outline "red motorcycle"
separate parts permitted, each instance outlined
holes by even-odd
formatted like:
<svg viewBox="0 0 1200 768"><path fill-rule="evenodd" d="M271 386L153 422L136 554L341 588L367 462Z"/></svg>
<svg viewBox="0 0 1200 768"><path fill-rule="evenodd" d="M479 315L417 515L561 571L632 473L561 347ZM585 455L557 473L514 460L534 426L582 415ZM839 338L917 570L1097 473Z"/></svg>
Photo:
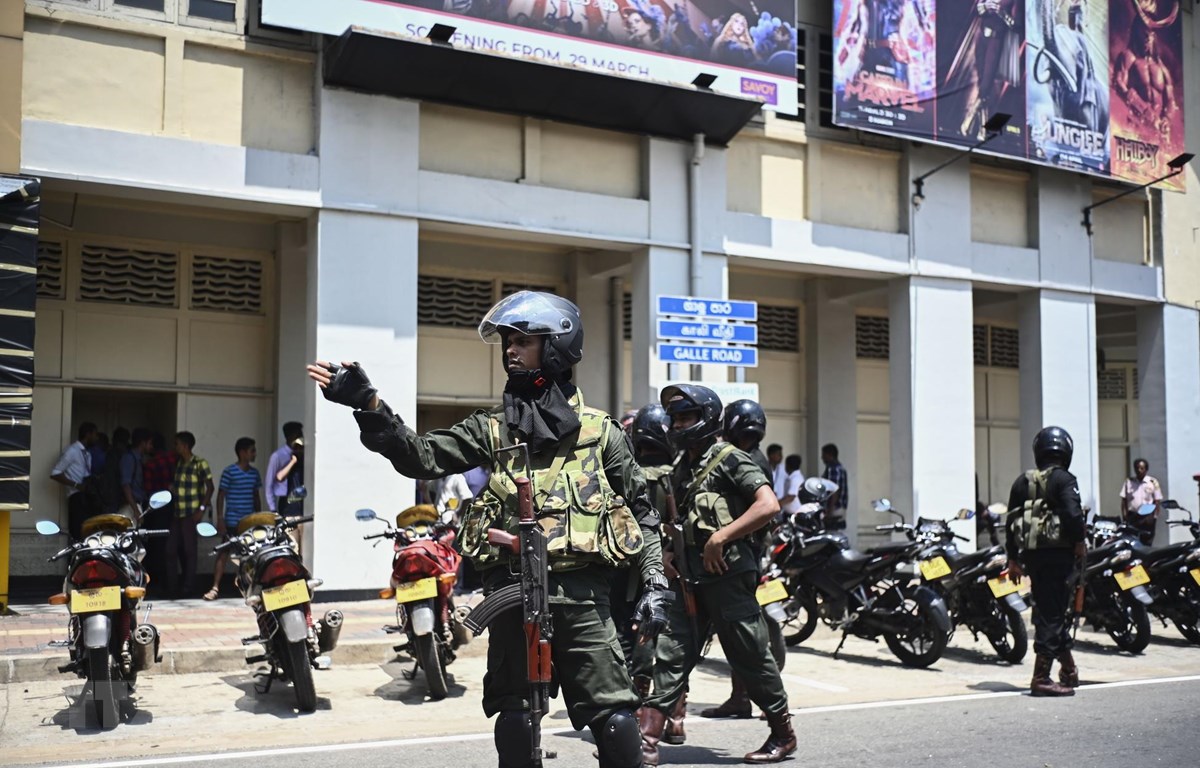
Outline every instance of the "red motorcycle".
<svg viewBox="0 0 1200 768"><path fill-rule="evenodd" d="M405 633L407 641L395 647L397 651L406 651L414 658L416 667L404 676L411 680L421 668L426 678L431 700L439 700L447 696L446 667L456 659L456 650L468 641L470 634L462 623L470 609L465 606L455 608L453 597L461 556L453 547L457 531L453 524L441 521L433 505L416 505L397 514L395 528L370 509L357 510L356 517L359 521L380 520L388 527L383 533L364 536L364 540L388 538L394 541L395 554L389 588L380 591L380 598L396 600L397 625L387 631Z"/></svg>

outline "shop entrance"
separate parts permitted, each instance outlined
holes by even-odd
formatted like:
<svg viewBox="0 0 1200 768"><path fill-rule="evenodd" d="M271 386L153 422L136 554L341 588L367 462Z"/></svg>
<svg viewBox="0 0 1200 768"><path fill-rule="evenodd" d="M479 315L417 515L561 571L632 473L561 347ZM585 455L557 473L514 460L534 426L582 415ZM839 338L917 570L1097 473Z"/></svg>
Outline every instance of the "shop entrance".
<svg viewBox="0 0 1200 768"><path fill-rule="evenodd" d="M123 427L131 432L139 426L164 435L168 449L172 446L177 417L177 394L172 392L107 389L74 388L72 402L72 421L76 424L86 421L94 422L102 433L110 437L117 427Z"/></svg>

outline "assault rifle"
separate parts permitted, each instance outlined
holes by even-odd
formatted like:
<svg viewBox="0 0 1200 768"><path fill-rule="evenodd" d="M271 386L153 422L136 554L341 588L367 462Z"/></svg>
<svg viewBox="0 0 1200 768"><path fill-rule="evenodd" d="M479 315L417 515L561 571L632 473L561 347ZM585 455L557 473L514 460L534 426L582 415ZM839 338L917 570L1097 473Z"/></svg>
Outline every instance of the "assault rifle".
<svg viewBox="0 0 1200 768"><path fill-rule="evenodd" d="M691 571L673 487L672 472L657 481L664 486L665 498L667 532L671 542L674 555L673 563L678 575L685 611L691 624L694 640L698 644L700 640L697 616L697 607Z"/></svg>
<svg viewBox="0 0 1200 768"><path fill-rule="evenodd" d="M519 516L519 533L515 536L497 528L488 529L487 536L489 543L508 550L520 559L520 581L493 592L471 611L463 623L478 637L497 615L517 607L522 608L527 655L527 678L530 686L531 766L541 768L543 759L556 758L556 752L544 750L541 745L541 720L547 712L550 695L552 657L550 644L553 628L548 599L548 560L546 539L539 528L533 506L533 487L528 475L530 464L528 446L523 443L500 450L495 453L523 452L527 475L514 478L505 465L496 462L515 484Z"/></svg>

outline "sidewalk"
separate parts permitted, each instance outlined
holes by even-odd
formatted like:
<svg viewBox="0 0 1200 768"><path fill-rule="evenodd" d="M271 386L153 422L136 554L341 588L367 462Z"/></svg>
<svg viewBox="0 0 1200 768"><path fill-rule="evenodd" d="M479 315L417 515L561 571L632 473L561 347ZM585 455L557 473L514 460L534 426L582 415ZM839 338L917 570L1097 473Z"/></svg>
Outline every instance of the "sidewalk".
<svg viewBox="0 0 1200 768"><path fill-rule="evenodd" d="M255 654L260 645L242 646L241 639L257 634L253 612L238 598L224 597L217 600L147 600L142 603L139 621L150 608L149 622L159 629L162 637L160 649L163 661L154 668L155 675L204 671L237 671L247 668L244 659L248 651ZM65 606L37 605L12 605L10 615L0 616L0 683L52 679L60 675L56 668L69 659L66 648L50 646L51 641L66 640L68 613ZM403 636L385 634L383 626L396 624L395 603L390 600L375 599L350 602L313 603L314 619L335 608L341 610L345 619L338 646L331 655L335 664L381 663L396 656L393 647L403 640ZM457 598L457 604L473 604L479 596Z"/></svg>

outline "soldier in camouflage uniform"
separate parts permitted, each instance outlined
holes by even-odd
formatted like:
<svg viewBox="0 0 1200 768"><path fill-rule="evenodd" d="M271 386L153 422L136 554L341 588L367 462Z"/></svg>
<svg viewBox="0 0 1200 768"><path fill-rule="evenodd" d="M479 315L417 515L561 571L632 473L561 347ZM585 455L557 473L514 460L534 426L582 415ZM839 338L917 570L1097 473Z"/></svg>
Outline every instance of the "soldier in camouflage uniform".
<svg viewBox="0 0 1200 768"><path fill-rule="evenodd" d="M696 597L702 620L712 623L732 670L744 683L751 700L763 710L770 726L770 735L761 748L744 756L745 763L771 763L783 761L796 750L797 743L780 674L768 647L768 631L756 598L758 563L748 537L771 520L780 508L767 477L746 453L729 443L716 443L721 427L721 401L711 389L696 385L676 385L664 389L661 402L672 419L672 442L685 450L684 460L675 472L676 494L684 524L687 562L696 579ZM656 671L656 691L644 706L665 714L672 711L698 658L698 649L693 645L676 679L657 688L660 678ZM643 751L653 750L661 733L643 730Z"/></svg>
<svg viewBox="0 0 1200 768"><path fill-rule="evenodd" d="M533 478L534 506L547 542L555 672L574 728L590 727L596 740L601 768L641 768L640 736L634 711L641 703L625 667L609 607L610 572L614 567L633 567L639 575L643 591L635 612L643 638L653 638L665 625L670 593L662 569L658 516L646 497L644 477L618 424L601 411L586 407L578 389L571 382L571 369L582 357L583 330L577 306L553 294L523 291L501 300L478 327L484 342L499 344L508 378L502 407L472 414L454 427L418 436L380 399L358 363L331 364L319 361L308 368L327 399L353 407L364 446L387 457L397 471L409 477L431 479L486 464L493 469L489 482L464 515L458 546L481 573L487 594L515 581L509 553L486 542L488 527L518 532L515 487L504 469L519 477L527 471ZM488 670L483 682L483 707L488 716L497 715L495 739L500 768L524 768L531 765L526 647L520 611L507 611L489 625ZM499 449L521 442L529 445L530 467L514 451L497 455Z"/></svg>

